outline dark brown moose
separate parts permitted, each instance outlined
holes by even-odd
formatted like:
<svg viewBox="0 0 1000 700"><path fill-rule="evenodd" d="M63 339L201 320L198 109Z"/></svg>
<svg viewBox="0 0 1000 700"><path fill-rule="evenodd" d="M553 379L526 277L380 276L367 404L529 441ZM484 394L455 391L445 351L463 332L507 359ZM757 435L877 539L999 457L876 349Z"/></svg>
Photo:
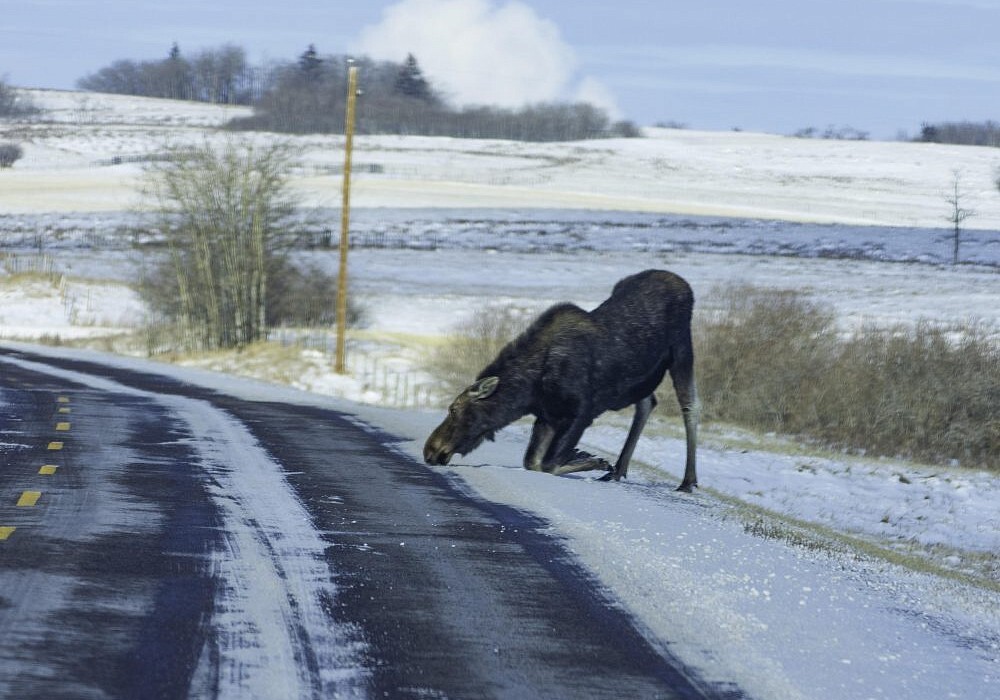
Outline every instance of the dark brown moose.
<svg viewBox="0 0 1000 700"><path fill-rule="evenodd" d="M684 419L687 452L684 476L678 490L690 492L697 484L696 463L698 404L693 368L694 359L690 328L694 294L685 279L663 270L648 270L619 280L608 299L590 313L568 303L555 305L540 315L527 330L503 348L496 359L478 374L477 380L453 401L443 422L430 434L423 451L427 464L446 465L455 453L466 455L503 427L530 413L536 417L524 460L524 468L558 474L601 469L609 471L601 480L624 479L640 434L656 402L654 392L669 370ZM620 410L634 403L634 419L620 455L613 468L606 460L575 449L583 433L599 415L608 410Z"/></svg>

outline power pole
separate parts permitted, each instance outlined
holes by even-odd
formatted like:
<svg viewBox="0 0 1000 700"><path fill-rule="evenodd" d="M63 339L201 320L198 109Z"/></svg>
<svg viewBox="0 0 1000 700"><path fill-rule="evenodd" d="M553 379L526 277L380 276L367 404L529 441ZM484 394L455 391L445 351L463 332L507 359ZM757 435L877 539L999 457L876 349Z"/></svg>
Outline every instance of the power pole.
<svg viewBox="0 0 1000 700"><path fill-rule="evenodd" d="M348 72L348 88L345 130L345 158L343 172L341 230L339 249L340 257L338 280L338 289L336 313L337 329L335 371L339 374L346 374L345 355L345 346L347 303L347 275L349 235L350 185L357 88L357 66L350 66Z"/></svg>

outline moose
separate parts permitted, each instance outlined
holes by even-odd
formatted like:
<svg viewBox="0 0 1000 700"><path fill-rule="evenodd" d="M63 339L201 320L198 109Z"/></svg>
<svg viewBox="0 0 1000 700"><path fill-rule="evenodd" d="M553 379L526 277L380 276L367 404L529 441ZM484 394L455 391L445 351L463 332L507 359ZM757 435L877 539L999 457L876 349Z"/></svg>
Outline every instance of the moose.
<svg viewBox="0 0 1000 700"><path fill-rule="evenodd" d="M456 453L467 455L503 427L530 413L535 419L523 464L526 469L560 475L591 470L607 470L601 481L626 479L628 467L641 432L657 402L654 393L669 370L682 413L686 436L686 465L679 491L691 492L696 485L696 449L699 406L694 377L694 358L690 328L694 299L690 285L681 277L665 270L648 270L620 279L609 298L590 313L570 303L557 304L545 311L503 350L450 405L447 417L426 440L423 459L430 465L446 465ZM634 404L634 417L622 450L613 468L606 460L577 449L577 444L590 424L606 410L620 410Z"/></svg>

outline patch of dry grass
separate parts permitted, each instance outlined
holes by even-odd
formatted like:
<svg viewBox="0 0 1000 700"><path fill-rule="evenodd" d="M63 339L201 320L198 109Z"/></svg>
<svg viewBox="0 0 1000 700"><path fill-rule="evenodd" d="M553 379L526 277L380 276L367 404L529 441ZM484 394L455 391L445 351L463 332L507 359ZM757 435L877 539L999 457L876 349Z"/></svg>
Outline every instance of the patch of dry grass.
<svg viewBox="0 0 1000 700"><path fill-rule="evenodd" d="M496 305L483 308L475 312L458 324L447 341L437 345L427 354L426 370L442 384L446 395L453 398L474 380L478 373L496 357L500 350L526 327L529 321L521 309L511 305Z"/></svg>
<svg viewBox="0 0 1000 700"><path fill-rule="evenodd" d="M969 321L945 327L928 322L888 328L864 327L845 340L836 331L832 312L798 293L732 286L717 292L719 312L697 319L695 331L698 382L706 419L724 421L752 429L804 436L829 445L872 454L1000 470L1000 348L997 329Z"/></svg>

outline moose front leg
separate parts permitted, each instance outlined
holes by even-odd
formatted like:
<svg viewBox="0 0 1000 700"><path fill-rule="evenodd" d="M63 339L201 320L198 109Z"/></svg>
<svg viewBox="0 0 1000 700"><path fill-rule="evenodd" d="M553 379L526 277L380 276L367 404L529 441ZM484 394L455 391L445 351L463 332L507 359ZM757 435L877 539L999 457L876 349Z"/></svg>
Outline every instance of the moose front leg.
<svg viewBox="0 0 1000 700"><path fill-rule="evenodd" d="M606 460L576 449L577 444L591 421L583 414L579 414L569 421L565 428L555 432L555 438L543 465L543 470L555 475L563 475L582 471L601 470L610 471L612 467Z"/></svg>
<svg viewBox="0 0 1000 700"><path fill-rule="evenodd" d="M556 436L556 429L539 417L533 425L530 441L524 457L524 469L536 471L545 471L545 456L548 452Z"/></svg>
<svg viewBox="0 0 1000 700"><path fill-rule="evenodd" d="M612 465L606 460L600 457L581 451L576 450L571 460L565 463L552 467L548 473L559 476L577 472L599 470L608 471L612 470Z"/></svg>

